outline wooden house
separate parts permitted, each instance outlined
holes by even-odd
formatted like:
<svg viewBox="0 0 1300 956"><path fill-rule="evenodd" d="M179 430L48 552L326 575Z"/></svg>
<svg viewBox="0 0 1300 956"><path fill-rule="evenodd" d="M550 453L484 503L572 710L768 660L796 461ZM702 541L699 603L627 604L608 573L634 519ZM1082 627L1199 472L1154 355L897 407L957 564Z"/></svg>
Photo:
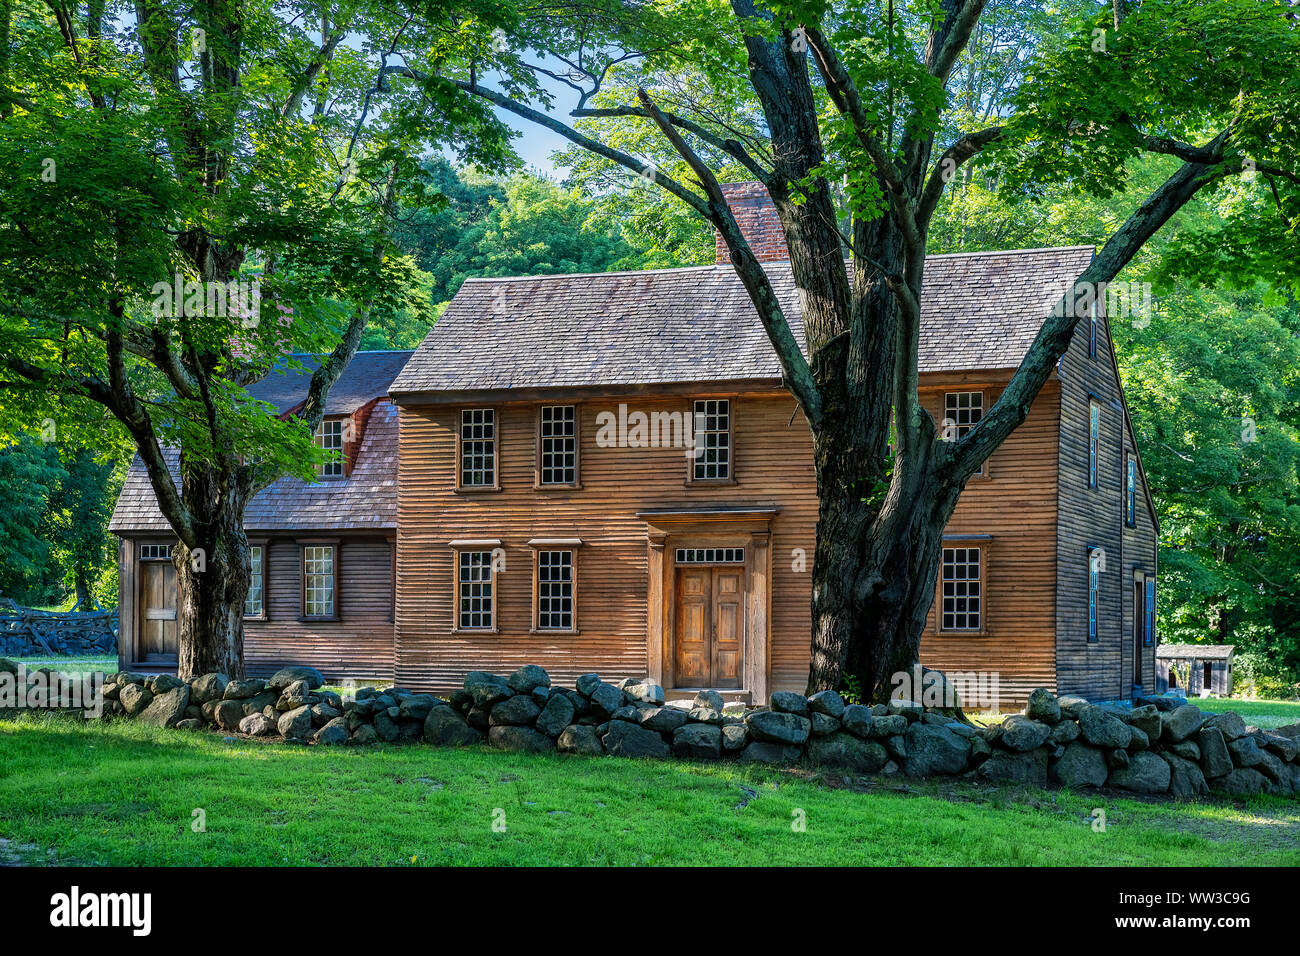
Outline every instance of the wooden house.
<svg viewBox="0 0 1300 956"><path fill-rule="evenodd" d="M1162 693L1180 689L1189 697L1213 695L1223 697L1231 696L1233 686L1232 667L1234 645L1198 645L1166 644L1158 647L1156 653L1156 693Z"/></svg>
<svg viewBox="0 0 1300 956"><path fill-rule="evenodd" d="M394 667L393 616L393 554L396 531L397 409L387 397L389 384L411 355L409 351L359 352L330 392L323 421L316 434L317 444L338 453L336 460L319 467L316 482L284 477L254 496L245 512L245 525L251 547L253 579L245 612L245 655L249 675L267 674L289 663L313 665L330 676L391 679ZM119 664L124 670L145 671L174 669L177 661L176 580L170 552L176 538L161 514L139 458L129 470L109 528L119 536ZM307 369L272 374L248 389L254 397L269 402L284 416L292 413L304 402L315 357L295 356Z"/></svg>
<svg viewBox="0 0 1300 956"><path fill-rule="evenodd" d="M808 427L781 382L775 355L720 243L714 266L636 272L468 280L390 388L400 412L394 677L404 686L448 690L473 668L502 672L534 662L568 683L584 672L651 677L674 693L706 687L761 703L772 690L805 688L810 646L810 577L817 506ZM1156 519L1121 386L1105 314L1086 320L1024 422L967 485L947 530L939 583L922 646L922 662L951 672L996 674L1004 706L1040 686L1095 698L1123 698L1154 686ZM990 408L1033 340L1044 316L1090 261L1091 247L930 256L925 271L920 359L922 400L934 419L960 434ZM729 187L739 222L769 274L799 337L799 308L779 223L760 186Z"/></svg>

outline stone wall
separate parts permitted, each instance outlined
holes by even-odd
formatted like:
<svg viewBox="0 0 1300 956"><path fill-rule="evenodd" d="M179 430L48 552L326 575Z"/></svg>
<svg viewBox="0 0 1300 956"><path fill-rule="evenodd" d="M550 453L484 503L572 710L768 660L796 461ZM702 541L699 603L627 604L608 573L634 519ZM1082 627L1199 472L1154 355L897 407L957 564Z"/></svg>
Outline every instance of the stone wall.
<svg viewBox="0 0 1300 956"><path fill-rule="evenodd" d="M803 764L865 774L904 774L912 777L955 776L1039 786L1100 787L1188 798L1211 792L1300 796L1300 723L1268 732L1248 725L1234 712L1206 716L1194 705L1164 698L1129 709L1034 690L1024 712L984 728L913 704L848 705L831 690L808 697L786 691L772 694L770 707L748 709L705 690L691 700L665 701L664 689L646 680L627 679L611 685L592 673L579 678L574 688L553 687L545 670L529 664L506 677L472 671L449 700L399 689L360 688L352 700L322 689L322 676L312 668L288 667L270 678L233 681L213 673L186 684L170 676L110 675L105 681L105 715L188 729L216 727L227 732L325 745L426 742L440 747L487 743L503 750L706 760L733 759L743 763Z"/></svg>

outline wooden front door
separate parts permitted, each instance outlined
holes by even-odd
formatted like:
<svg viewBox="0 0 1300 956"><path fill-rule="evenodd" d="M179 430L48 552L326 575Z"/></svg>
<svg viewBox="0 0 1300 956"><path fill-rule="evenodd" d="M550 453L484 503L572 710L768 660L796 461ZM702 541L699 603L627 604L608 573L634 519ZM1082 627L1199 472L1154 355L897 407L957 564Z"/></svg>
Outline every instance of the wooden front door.
<svg viewBox="0 0 1300 956"><path fill-rule="evenodd" d="M173 660L178 657L177 603L176 570L169 561L147 561L140 563L141 582L140 661Z"/></svg>
<svg viewBox="0 0 1300 956"><path fill-rule="evenodd" d="M673 682L676 687L740 688L741 684L742 651L744 636L744 568L739 566L706 567L680 567L677 572L675 645Z"/></svg>

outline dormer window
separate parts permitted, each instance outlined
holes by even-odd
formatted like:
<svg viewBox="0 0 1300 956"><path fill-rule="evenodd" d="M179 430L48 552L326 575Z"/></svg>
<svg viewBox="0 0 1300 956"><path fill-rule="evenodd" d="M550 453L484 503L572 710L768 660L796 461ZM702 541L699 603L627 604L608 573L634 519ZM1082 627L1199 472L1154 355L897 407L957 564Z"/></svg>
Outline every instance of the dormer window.
<svg viewBox="0 0 1300 956"><path fill-rule="evenodd" d="M330 459L316 466L317 474L324 478L341 478L345 475L344 446L344 418L339 418L323 419L317 427L314 437L314 444L333 455Z"/></svg>

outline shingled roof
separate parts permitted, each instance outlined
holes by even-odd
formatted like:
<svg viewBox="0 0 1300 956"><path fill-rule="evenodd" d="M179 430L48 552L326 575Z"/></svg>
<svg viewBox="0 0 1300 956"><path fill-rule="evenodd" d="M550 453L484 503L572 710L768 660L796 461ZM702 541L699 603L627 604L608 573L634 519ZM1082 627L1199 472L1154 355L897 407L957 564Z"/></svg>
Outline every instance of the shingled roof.
<svg viewBox="0 0 1300 956"><path fill-rule="evenodd" d="M468 279L389 389L396 402L417 402L436 393L532 388L575 388L728 381L780 382L780 367L745 289L729 264L635 272ZM1018 365L1051 308L1092 259L1092 246L1069 247L928 256L922 300L923 318L919 357L921 372L1013 368ZM797 339L804 341L798 299L788 261L764 264Z"/></svg>
<svg viewBox="0 0 1300 956"><path fill-rule="evenodd" d="M396 528L397 408L389 401L380 401L369 415L354 466L347 477L310 483L294 477L283 477L254 496L245 510L244 523L248 532L279 531L392 529ZM327 402L327 414L350 414L368 402L385 396L394 375L412 353L408 351L358 353L333 388ZM122 534L157 532L170 535L170 527L157 508L156 499L139 457L131 464L110 523L110 531ZM274 374L248 389L250 393L286 412L304 399L310 373L292 372L285 375ZM168 448L164 453L174 478L178 478L178 452ZM314 356L296 356L306 364L315 369Z"/></svg>

